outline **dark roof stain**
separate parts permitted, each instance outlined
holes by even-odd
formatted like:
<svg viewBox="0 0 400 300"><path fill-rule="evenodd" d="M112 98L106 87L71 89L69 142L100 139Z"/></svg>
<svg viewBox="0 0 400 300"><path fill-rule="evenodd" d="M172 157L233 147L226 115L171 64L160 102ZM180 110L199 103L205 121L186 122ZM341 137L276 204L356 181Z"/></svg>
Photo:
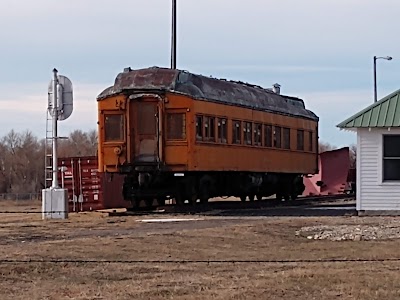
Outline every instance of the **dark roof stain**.
<svg viewBox="0 0 400 300"><path fill-rule="evenodd" d="M150 68L135 70L127 69L118 75L113 86L106 89L97 97L98 101L104 99L110 96L121 94L129 94L145 92L167 92L184 94L196 99L225 104L245 107L252 109L272 112L287 115L315 120L319 118L312 112L305 108L304 101L298 98L277 94L271 90L239 81L230 81L223 79L218 79L195 74L185 71L155 67Z"/></svg>

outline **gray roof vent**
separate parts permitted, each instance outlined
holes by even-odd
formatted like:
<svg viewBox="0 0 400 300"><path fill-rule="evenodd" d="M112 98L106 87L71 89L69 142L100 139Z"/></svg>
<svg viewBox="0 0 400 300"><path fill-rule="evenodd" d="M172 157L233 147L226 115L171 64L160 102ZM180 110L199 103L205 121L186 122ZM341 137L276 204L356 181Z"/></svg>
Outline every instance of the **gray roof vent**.
<svg viewBox="0 0 400 300"><path fill-rule="evenodd" d="M276 82L273 86L272 91L277 94L280 94L281 85L280 85L277 83Z"/></svg>

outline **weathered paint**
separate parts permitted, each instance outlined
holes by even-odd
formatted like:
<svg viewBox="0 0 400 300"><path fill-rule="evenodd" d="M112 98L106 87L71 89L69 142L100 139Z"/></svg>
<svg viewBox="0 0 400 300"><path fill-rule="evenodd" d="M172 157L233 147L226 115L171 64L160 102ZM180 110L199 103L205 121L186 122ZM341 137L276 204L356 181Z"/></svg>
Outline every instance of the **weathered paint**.
<svg viewBox="0 0 400 300"><path fill-rule="evenodd" d="M146 91L158 91L180 93L189 96L194 99L200 99L224 104L240 106L250 108L256 110L268 111L285 115L307 118L307 119L318 120L316 115L304 107L304 103L301 99L277 94L270 90L254 85L241 82L222 80L203 76L183 71L155 67L146 69L136 70L120 73L117 77L113 86L106 89L98 96L98 100L124 93Z"/></svg>
<svg viewBox="0 0 400 300"><path fill-rule="evenodd" d="M124 200L122 196L122 187L124 176L119 174L102 173L98 172L98 156L86 156L84 157L73 157L59 158L59 166L63 168L64 172L58 175L60 184L63 183L68 192L68 204L70 212L76 212L115 208L130 208L130 203Z"/></svg>
<svg viewBox="0 0 400 300"><path fill-rule="evenodd" d="M103 198L101 184L101 178L98 173L98 160L96 156L88 156L86 157L76 157L60 158L58 160L60 168L63 168L63 172L59 172L59 183L68 190L68 202L70 211L74 212L101 209L103 208Z"/></svg>
<svg viewBox="0 0 400 300"><path fill-rule="evenodd" d="M317 160L318 118L311 112L305 109L303 100L282 96L261 88L240 83L223 81L174 70L155 68L118 74L114 87L103 92L98 98L99 118L99 166L101 172L118 172L118 166L141 163L138 159L141 139L138 135L138 107L148 101L157 105L158 130L157 161L171 171L237 171L298 173L303 174L314 173L318 170ZM228 141L232 141L232 119L275 125L291 129L291 146L289 150L251 145L238 145L196 141L195 132L195 118L197 114L228 118L227 135ZM104 115L107 113L124 114L126 127L124 138L117 142L106 142L104 138ZM186 138L182 140L166 140L165 133L167 112L175 112L184 113L186 120ZM304 145L313 144L313 151L296 151L296 133L297 129L313 132L313 141L309 141L306 134L304 141ZM199 87L191 92L182 90L184 86ZM181 74L185 74L191 80L175 79ZM177 92L180 82L185 82ZM154 142L151 147L146 149L154 149ZM201 99L207 95L208 99Z"/></svg>
<svg viewBox="0 0 400 300"><path fill-rule="evenodd" d="M348 186L350 161L349 150L348 146L343 148L324 152L319 155L319 173L311 177L304 177L304 181L305 189L303 193L304 196L317 195L326 195L343 193L351 187ZM322 182L322 186L317 185L318 182Z"/></svg>

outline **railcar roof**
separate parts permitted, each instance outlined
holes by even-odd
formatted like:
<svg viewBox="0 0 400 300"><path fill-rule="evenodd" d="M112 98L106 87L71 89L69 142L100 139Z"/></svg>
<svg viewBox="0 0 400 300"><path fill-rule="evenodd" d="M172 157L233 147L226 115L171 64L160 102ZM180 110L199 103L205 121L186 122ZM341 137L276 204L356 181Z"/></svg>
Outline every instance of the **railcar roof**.
<svg viewBox="0 0 400 300"><path fill-rule="evenodd" d="M236 81L231 81L198 75L184 71L155 67L150 68L135 70L128 69L118 75L113 86L106 89L97 97L98 101L110 96L125 93L157 91L165 91L184 94L194 98L214 102L240 106L259 110L268 111L315 120L319 118L312 112L306 109L303 100L295 97L291 97L277 94L270 90L258 86Z"/></svg>

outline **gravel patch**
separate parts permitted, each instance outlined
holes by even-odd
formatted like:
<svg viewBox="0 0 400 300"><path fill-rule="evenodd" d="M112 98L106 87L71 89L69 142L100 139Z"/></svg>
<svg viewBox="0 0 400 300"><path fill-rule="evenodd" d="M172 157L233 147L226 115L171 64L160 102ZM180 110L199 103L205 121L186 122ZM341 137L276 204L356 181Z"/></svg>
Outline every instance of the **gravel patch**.
<svg viewBox="0 0 400 300"><path fill-rule="evenodd" d="M320 240L343 241L358 241L365 240L363 241L376 240L387 240L400 239L400 220L393 220L378 224L367 224L345 225L322 225L303 227L300 230L296 231L296 235L311 240Z"/></svg>

